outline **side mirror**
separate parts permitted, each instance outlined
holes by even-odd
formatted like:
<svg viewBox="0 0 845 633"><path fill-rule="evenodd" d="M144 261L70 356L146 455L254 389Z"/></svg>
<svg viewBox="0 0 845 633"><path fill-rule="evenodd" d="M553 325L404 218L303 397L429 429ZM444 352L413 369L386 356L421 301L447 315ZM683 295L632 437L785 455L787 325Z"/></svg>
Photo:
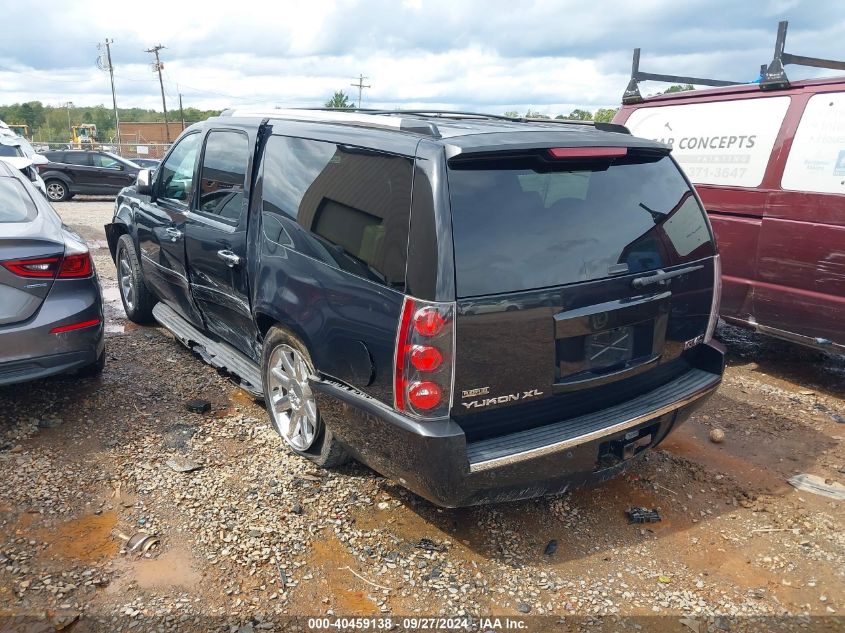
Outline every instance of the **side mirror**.
<svg viewBox="0 0 845 633"><path fill-rule="evenodd" d="M41 154L35 153L30 157L34 165L44 165L49 163L49 159Z"/></svg>
<svg viewBox="0 0 845 633"><path fill-rule="evenodd" d="M122 171L124 171L125 170L125 166L121 164L118 164L117 166L117 170Z"/></svg>
<svg viewBox="0 0 845 633"><path fill-rule="evenodd" d="M148 169L142 169L137 173L136 188L138 193L144 195L153 195L153 179L151 171Z"/></svg>

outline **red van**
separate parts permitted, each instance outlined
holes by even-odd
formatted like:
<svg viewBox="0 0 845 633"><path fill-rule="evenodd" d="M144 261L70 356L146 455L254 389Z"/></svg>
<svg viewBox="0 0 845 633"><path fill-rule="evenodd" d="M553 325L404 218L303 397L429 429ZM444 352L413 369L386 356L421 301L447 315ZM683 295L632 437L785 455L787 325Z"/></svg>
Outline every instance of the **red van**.
<svg viewBox="0 0 845 633"><path fill-rule="evenodd" d="M792 63L845 69L845 63L783 54L786 25L781 23L774 61L762 70L762 82L738 85L687 78L638 73L639 50L635 52L632 82L614 122L626 125L635 136L661 140L673 147L672 153L696 187L710 217L720 247L723 277L721 315L726 321L750 327L767 334L832 351L845 352L845 78L788 82L782 64ZM639 98L635 79L653 79L722 85L714 88Z"/></svg>

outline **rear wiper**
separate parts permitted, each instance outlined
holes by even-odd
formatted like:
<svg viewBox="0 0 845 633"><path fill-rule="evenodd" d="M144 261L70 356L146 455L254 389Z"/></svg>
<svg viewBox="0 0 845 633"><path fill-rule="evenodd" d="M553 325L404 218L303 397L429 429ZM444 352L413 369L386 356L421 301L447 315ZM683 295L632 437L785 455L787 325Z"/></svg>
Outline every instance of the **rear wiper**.
<svg viewBox="0 0 845 633"><path fill-rule="evenodd" d="M670 279L705 268L703 265L695 265L667 272L662 270L659 270L646 276L638 277L632 281L632 287L637 288L641 288L650 285L657 284L661 284Z"/></svg>

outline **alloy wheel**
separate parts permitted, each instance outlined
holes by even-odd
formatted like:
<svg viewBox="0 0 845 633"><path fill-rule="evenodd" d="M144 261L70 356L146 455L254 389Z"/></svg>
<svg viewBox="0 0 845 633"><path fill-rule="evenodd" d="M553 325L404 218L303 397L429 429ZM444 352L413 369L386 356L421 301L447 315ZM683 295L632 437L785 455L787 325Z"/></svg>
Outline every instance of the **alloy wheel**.
<svg viewBox="0 0 845 633"><path fill-rule="evenodd" d="M317 405L308 380L309 370L308 365L301 353L288 345L282 344L274 349L269 360L269 371L266 377L269 397L268 405L275 428L285 441L298 451L305 451L313 445L318 433L318 422Z"/></svg>
<svg viewBox="0 0 845 633"><path fill-rule="evenodd" d="M135 294L131 266L128 259L128 255L125 249L121 251L118 263L118 278L121 294L127 308L130 310L134 309Z"/></svg>
<svg viewBox="0 0 845 633"><path fill-rule="evenodd" d="M52 182L47 185L46 190L48 197L53 201L61 201L65 196L65 189L63 185L55 182Z"/></svg>

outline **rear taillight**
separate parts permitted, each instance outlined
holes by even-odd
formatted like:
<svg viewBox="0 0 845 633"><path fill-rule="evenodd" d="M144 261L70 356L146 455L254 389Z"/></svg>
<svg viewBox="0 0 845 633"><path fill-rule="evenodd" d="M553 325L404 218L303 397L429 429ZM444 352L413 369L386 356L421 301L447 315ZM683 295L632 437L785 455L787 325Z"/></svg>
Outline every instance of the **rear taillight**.
<svg viewBox="0 0 845 633"><path fill-rule="evenodd" d="M58 278L77 278L90 276L92 272L92 263L88 252L66 255L63 259L59 271Z"/></svg>
<svg viewBox="0 0 845 633"><path fill-rule="evenodd" d="M440 418L448 416L450 411L453 376L454 323L455 305L448 302L429 302L406 297L403 302L394 360L394 404L396 409L419 418Z"/></svg>
<svg viewBox="0 0 845 633"><path fill-rule="evenodd" d="M5 261L0 263L6 269L19 276L29 278L79 278L91 276L93 269L90 254L86 251L63 256L58 256Z"/></svg>
<svg viewBox="0 0 845 633"><path fill-rule="evenodd" d="M710 315L704 339L704 343L709 343L712 339L717 325L719 316L722 286L720 256L716 255L713 260L714 279L713 286L713 292Z"/></svg>
<svg viewBox="0 0 845 633"><path fill-rule="evenodd" d="M53 257L24 259L18 260L9 260L0 263L5 268L18 276L30 278L53 278L56 274L60 262L62 258L58 256Z"/></svg>

